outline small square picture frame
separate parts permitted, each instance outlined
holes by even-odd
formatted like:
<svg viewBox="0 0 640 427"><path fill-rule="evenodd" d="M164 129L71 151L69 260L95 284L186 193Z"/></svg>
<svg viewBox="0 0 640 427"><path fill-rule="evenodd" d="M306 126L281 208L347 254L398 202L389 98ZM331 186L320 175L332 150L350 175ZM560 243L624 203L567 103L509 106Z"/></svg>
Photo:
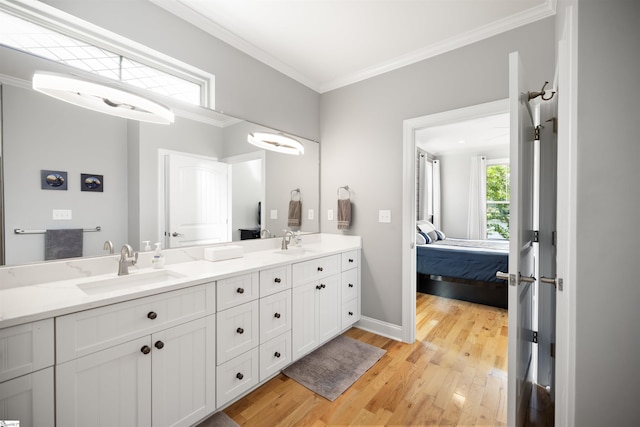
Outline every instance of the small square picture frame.
<svg viewBox="0 0 640 427"><path fill-rule="evenodd" d="M41 190L59 190L66 191L68 187L67 172L65 171L45 170L41 170L40 172Z"/></svg>
<svg viewBox="0 0 640 427"><path fill-rule="evenodd" d="M104 186L104 179L103 175L82 173L81 178L80 185L81 191L92 192L103 192Z"/></svg>

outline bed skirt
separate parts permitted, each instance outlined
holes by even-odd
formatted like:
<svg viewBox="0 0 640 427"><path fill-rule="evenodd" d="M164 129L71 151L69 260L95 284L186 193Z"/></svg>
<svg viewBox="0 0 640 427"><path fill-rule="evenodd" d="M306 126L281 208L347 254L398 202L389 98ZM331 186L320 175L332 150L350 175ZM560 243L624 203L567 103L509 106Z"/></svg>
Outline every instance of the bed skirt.
<svg viewBox="0 0 640 427"><path fill-rule="evenodd" d="M417 291L434 295L477 303L506 309L508 306L508 285L506 281L501 283L497 282L491 282L444 277L417 273Z"/></svg>

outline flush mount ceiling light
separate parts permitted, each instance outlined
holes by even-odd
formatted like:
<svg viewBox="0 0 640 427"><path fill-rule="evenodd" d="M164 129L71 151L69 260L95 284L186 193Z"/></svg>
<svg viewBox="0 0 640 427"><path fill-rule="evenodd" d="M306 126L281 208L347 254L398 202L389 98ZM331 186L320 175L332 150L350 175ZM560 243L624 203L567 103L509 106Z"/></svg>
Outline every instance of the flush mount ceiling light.
<svg viewBox="0 0 640 427"><path fill-rule="evenodd" d="M133 120L162 124L169 124L174 122L174 114L170 109L148 99L132 93L100 84L79 79L73 76L38 71L34 73L32 84L33 89L60 100L79 106L96 111Z"/></svg>
<svg viewBox="0 0 640 427"><path fill-rule="evenodd" d="M258 147L269 150L287 154L297 155L304 154L304 146L298 141L281 133L276 134L272 133L267 133L255 132L248 135L248 142Z"/></svg>

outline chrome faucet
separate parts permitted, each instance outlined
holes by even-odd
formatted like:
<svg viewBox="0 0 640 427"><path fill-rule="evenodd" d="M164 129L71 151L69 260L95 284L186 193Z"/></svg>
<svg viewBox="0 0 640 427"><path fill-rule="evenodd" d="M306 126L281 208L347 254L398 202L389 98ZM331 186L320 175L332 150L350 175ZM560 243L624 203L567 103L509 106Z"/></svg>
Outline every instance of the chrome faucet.
<svg viewBox="0 0 640 427"><path fill-rule="evenodd" d="M136 264L138 257L138 252L134 252L132 248L129 244L125 244L121 249L121 256L119 262L119 267L118 274L119 276L124 275L129 275L128 267Z"/></svg>
<svg viewBox="0 0 640 427"><path fill-rule="evenodd" d="M109 254L114 254L114 246L112 241L108 240L107 239L104 243L103 248L104 250L108 250L109 252Z"/></svg>
<svg viewBox="0 0 640 427"><path fill-rule="evenodd" d="M271 237L271 233L268 229L264 228L266 229L262 229L260 233L260 238L269 238Z"/></svg>
<svg viewBox="0 0 640 427"><path fill-rule="evenodd" d="M294 236L292 232L289 230L285 230L283 235L281 247L282 250L287 250L288 248L289 243L291 242L291 238Z"/></svg>

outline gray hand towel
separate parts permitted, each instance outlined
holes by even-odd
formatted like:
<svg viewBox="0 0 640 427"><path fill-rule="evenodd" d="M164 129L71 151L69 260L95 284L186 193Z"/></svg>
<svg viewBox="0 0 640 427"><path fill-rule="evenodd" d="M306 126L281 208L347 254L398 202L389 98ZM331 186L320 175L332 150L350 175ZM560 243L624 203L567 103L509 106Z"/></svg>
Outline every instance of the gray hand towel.
<svg viewBox="0 0 640 427"><path fill-rule="evenodd" d="M300 200L295 201L291 200L289 204L288 217L288 227L301 227L301 219L302 215L301 202Z"/></svg>
<svg viewBox="0 0 640 427"><path fill-rule="evenodd" d="M84 256L83 255L83 229L56 229L52 230L46 230L45 235L45 260L51 260Z"/></svg>
<svg viewBox="0 0 640 427"><path fill-rule="evenodd" d="M338 199L337 217L338 221L337 220L338 229L347 229L350 227L351 219L351 203L350 199Z"/></svg>

